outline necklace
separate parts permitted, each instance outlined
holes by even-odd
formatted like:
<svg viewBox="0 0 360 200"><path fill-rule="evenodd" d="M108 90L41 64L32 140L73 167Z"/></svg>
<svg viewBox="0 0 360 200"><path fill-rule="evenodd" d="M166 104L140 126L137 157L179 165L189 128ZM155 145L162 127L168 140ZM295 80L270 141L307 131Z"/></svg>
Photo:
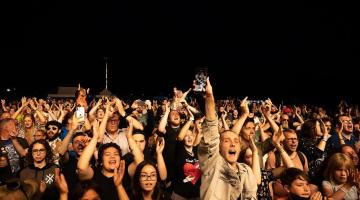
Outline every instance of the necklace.
<svg viewBox="0 0 360 200"><path fill-rule="evenodd" d="M193 158L194 154L192 150L190 152L189 150L185 148L186 152L191 156L192 156Z"/></svg>

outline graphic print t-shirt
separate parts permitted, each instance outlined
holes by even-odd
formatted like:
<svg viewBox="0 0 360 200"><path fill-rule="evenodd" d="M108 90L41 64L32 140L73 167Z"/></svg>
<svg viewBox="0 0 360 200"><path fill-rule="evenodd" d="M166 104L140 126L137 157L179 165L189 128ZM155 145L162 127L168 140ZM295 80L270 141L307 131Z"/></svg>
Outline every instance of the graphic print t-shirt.
<svg viewBox="0 0 360 200"><path fill-rule="evenodd" d="M177 172L175 178L174 192L183 197L188 198L192 198L199 197L200 195L201 173L200 168L199 161L197 157L197 149L195 146L193 149L194 156L190 155L186 150L182 142L177 142L176 159L176 168Z"/></svg>

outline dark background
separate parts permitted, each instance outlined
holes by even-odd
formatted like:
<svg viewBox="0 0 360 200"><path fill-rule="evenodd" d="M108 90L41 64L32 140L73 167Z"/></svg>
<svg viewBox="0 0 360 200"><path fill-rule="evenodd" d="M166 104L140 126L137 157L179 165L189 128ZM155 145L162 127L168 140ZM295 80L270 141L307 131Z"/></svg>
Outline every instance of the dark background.
<svg viewBox="0 0 360 200"><path fill-rule="evenodd" d="M255 1L237 3L225 1L174 1L162 0L158 1L110 0L93 1L51 0L26 1L20 5L16 2L1 3L1 15L2 32L0 64L1 68L1 95L7 98L17 95L33 95L42 96L47 93L55 93L58 86L76 86L79 82L85 87L91 87L93 95L103 89L105 84L105 64L104 57L108 57L109 65L109 89L120 96L135 95L170 95L173 85L185 90L190 87L194 73L194 68L208 66L216 96L220 97L229 96L248 96L252 99L270 97L279 101L297 102L332 103L344 97L352 102L358 103L358 74L356 69L359 65L359 13L356 5L348 2L312 1L281 2ZM6 92L7 88L11 89L16 88L15 92Z"/></svg>

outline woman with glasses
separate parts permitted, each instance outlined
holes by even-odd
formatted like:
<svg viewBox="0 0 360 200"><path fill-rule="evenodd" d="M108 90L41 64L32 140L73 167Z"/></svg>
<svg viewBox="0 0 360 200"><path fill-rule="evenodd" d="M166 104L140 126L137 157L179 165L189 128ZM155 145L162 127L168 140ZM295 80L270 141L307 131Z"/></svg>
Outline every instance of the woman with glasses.
<svg viewBox="0 0 360 200"><path fill-rule="evenodd" d="M28 152L27 157L29 164L30 165L20 171L20 180L24 181L24 180L33 178L40 182L40 192L45 192L41 195L43 199L52 199L56 198L56 189L54 185L55 175L55 169L59 167L53 163L53 154L51 148L46 140L37 140L32 143L30 147Z"/></svg>
<svg viewBox="0 0 360 200"><path fill-rule="evenodd" d="M144 200L165 200L170 199L169 195L167 195L164 191L163 187L159 180L160 180L159 175L157 168L154 163L144 160L146 161L141 162L136 168L132 184L132 195L131 199Z"/></svg>

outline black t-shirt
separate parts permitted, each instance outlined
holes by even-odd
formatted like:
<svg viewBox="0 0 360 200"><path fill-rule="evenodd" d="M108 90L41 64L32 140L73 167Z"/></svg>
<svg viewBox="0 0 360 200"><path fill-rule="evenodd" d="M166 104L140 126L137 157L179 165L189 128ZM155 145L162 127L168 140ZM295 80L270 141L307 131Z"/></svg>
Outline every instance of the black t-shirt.
<svg viewBox="0 0 360 200"><path fill-rule="evenodd" d="M118 200L118 194L115 186L113 181L113 177L109 177L109 178L105 176L101 173L101 168L95 168L94 171L94 175L93 179L99 184L101 191L101 199L112 200ZM128 195L131 191L131 180L129 175L126 169L122 183L122 184ZM128 169L128 165L132 162L132 157L130 153L124 155L121 159L125 160L125 168Z"/></svg>
<svg viewBox="0 0 360 200"><path fill-rule="evenodd" d="M166 133L164 136L165 141L165 145L163 153L164 158L167 170L167 175L168 173L167 179L168 181L172 181L174 176L175 170L175 162L176 156L175 158L176 152L176 147L177 137L181 129L180 128L180 127L175 129L170 127L171 126L167 126L166 129Z"/></svg>
<svg viewBox="0 0 360 200"><path fill-rule="evenodd" d="M67 163L63 164L62 171L64 175L67 182L69 191L69 195L70 199L73 199L75 188L76 190L77 185L80 181L79 180L77 172L76 174L78 159L73 155L69 155L69 159ZM90 159L90 164L92 167L95 166L95 159L93 156L91 160Z"/></svg>
<svg viewBox="0 0 360 200"><path fill-rule="evenodd" d="M119 200L117 193L117 191L113 181L113 177L109 177L109 178L105 176L101 173L101 170L96 170L93 178L100 187L101 191L100 197L101 195L101 199L112 200Z"/></svg>
<svg viewBox="0 0 360 200"><path fill-rule="evenodd" d="M193 155L190 155L186 150L184 146L183 142L177 142L176 149L176 173L174 179L174 192L183 197L188 198L193 198L200 197L201 174L199 162L197 154L197 148L193 146Z"/></svg>

